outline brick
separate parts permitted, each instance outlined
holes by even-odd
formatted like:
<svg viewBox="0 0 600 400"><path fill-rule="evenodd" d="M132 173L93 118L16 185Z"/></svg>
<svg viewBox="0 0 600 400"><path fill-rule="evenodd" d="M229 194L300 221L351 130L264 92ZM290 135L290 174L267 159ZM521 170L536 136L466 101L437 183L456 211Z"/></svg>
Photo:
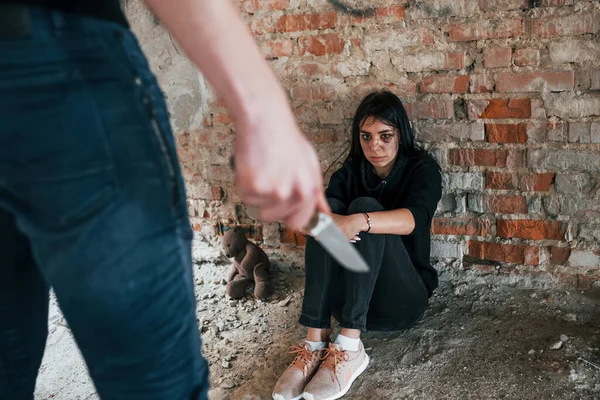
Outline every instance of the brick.
<svg viewBox="0 0 600 400"><path fill-rule="evenodd" d="M580 250L572 250L568 260L571 267L579 267L596 268L600 268L600 253L596 251Z"/></svg>
<svg viewBox="0 0 600 400"><path fill-rule="evenodd" d="M571 172L567 173L558 173L555 180L556 193L569 194L574 196L589 195L597 186L597 180L592 178L589 174L583 173L576 173Z"/></svg>
<svg viewBox="0 0 600 400"><path fill-rule="evenodd" d="M486 189L509 190L514 190L516 187L514 183L515 178L512 173L501 172L491 171L487 171L486 176Z"/></svg>
<svg viewBox="0 0 600 400"><path fill-rule="evenodd" d="M434 43L434 37L430 28L426 27L417 27L413 29L395 29L391 31L387 31L374 33L369 33L363 37L363 45L366 51L375 51L379 50L388 52L394 50L399 51L403 54L405 54L405 47L410 46L430 45Z"/></svg>
<svg viewBox="0 0 600 400"><path fill-rule="evenodd" d="M518 188L522 191L528 191L545 192L549 191L551 187L554 180L555 174L553 173L536 173L534 174L526 174L519 177L519 183Z"/></svg>
<svg viewBox="0 0 600 400"><path fill-rule="evenodd" d="M308 54L319 56L341 54L344 48L344 41L338 34L324 34L324 35L304 37L299 38L298 41L301 56Z"/></svg>
<svg viewBox="0 0 600 400"><path fill-rule="evenodd" d="M435 234L458 235L477 236L489 236L491 225L489 220L479 219L457 218L434 218L432 226L432 233Z"/></svg>
<svg viewBox="0 0 600 400"><path fill-rule="evenodd" d="M265 16L259 19L254 19L249 21L248 25L251 32L255 35L263 35L268 33L272 33L276 32L277 27L276 26L277 21L274 16L268 15L270 16Z"/></svg>
<svg viewBox="0 0 600 400"><path fill-rule="evenodd" d="M524 166L525 162L525 151L517 149L509 149L508 152L506 163L506 167L510 169L512 169Z"/></svg>
<svg viewBox="0 0 600 400"><path fill-rule="evenodd" d="M503 11L514 10L525 9L529 8L530 4L530 0L506 0L502 1L492 0L479 0L479 5L482 10L487 12L492 11Z"/></svg>
<svg viewBox="0 0 600 400"><path fill-rule="evenodd" d="M463 256L463 251L462 247L459 243L455 243L443 241L433 240L431 243L431 257L440 259L441 258L448 258L461 259Z"/></svg>
<svg viewBox="0 0 600 400"><path fill-rule="evenodd" d="M524 264L527 265L539 265L540 261L540 249L537 247L530 246L526 246L525 248L524 255Z"/></svg>
<svg viewBox="0 0 600 400"><path fill-rule="evenodd" d="M540 196L528 196L526 197L528 212L530 214L540 214L542 211L542 201Z"/></svg>
<svg viewBox="0 0 600 400"><path fill-rule="evenodd" d="M281 16L277 22L277 31L282 33L303 31L308 30L320 30L332 28L335 26L337 16L335 12L319 14L285 15Z"/></svg>
<svg viewBox="0 0 600 400"><path fill-rule="evenodd" d="M600 143L600 122L596 121L593 121L591 125L591 143L597 144Z"/></svg>
<svg viewBox="0 0 600 400"><path fill-rule="evenodd" d="M281 233L281 237L280 239L281 243L285 243L300 246L304 246L306 242L306 237L302 233L292 230L288 228L284 228Z"/></svg>
<svg viewBox="0 0 600 400"><path fill-rule="evenodd" d="M583 91L590 90L600 90L600 69L588 69L584 70L576 70L575 75L575 89Z"/></svg>
<svg viewBox="0 0 600 400"><path fill-rule="evenodd" d="M485 196L480 193L469 193L467 196L467 205L466 209L469 211L479 213L485 213L486 211L485 200Z"/></svg>
<svg viewBox="0 0 600 400"><path fill-rule="evenodd" d="M334 143L336 134L334 130L323 128L317 129L319 128L307 128L302 130L307 136L311 142L316 144L329 143Z"/></svg>
<svg viewBox="0 0 600 400"><path fill-rule="evenodd" d="M494 195L486 197L486 202L488 210L493 213L508 214L525 214L528 212L528 208L526 198L523 196L499 195Z"/></svg>
<svg viewBox="0 0 600 400"><path fill-rule="evenodd" d="M527 99L491 99L489 100L470 100L467 102L467 106L469 113L469 119L473 120L478 118L489 119L503 119L507 118L522 119L531 117L531 100Z"/></svg>
<svg viewBox="0 0 600 400"><path fill-rule="evenodd" d="M550 122L547 127L547 141L562 142L566 139L564 132L564 122Z"/></svg>
<svg viewBox="0 0 600 400"><path fill-rule="evenodd" d="M449 53L443 52L424 52L417 54L407 54L403 52L392 54L391 58L393 66L400 71L407 72L437 71L444 70L460 70L466 67L466 53L462 52L453 52Z"/></svg>
<svg viewBox="0 0 600 400"><path fill-rule="evenodd" d="M345 15L340 16L340 23L345 25L349 24L354 25L366 23L371 21L384 22L389 21L393 22L397 22L403 20L405 16L405 10L404 6L400 5L393 5L395 6L381 7L375 8L373 15L368 17L353 16L349 16Z"/></svg>
<svg viewBox="0 0 600 400"><path fill-rule="evenodd" d="M368 94L374 91L378 91L384 89L388 90L402 98L411 97L415 96L417 94L416 83L408 80L402 80L398 79L394 84L383 84L373 81L364 82L353 86L350 93L357 98L363 98ZM404 107L409 107L406 103ZM349 110L353 113L355 110Z"/></svg>
<svg viewBox="0 0 600 400"><path fill-rule="evenodd" d="M416 102L405 104L409 119L452 119L454 116L454 103L450 99L445 101Z"/></svg>
<svg viewBox="0 0 600 400"><path fill-rule="evenodd" d="M339 62L331 63L329 66L330 75L345 77L368 76L370 73L371 64L367 60L353 59L349 59L345 62L341 61ZM328 75L327 73L322 75ZM415 90L416 93L416 87Z"/></svg>
<svg viewBox="0 0 600 400"><path fill-rule="evenodd" d="M407 9L407 18L420 20L421 19L455 17L471 17L474 15L480 14L481 12L476 1L452 0L428 0L411 3L411 7Z"/></svg>
<svg viewBox="0 0 600 400"><path fill-rule="evenodd" d="M285 10L289 8L289 0L237 0L240 5L240 9L248 13L255 13L262 10L267 11L281 10Z"/></svg>
<svg viewBox="0 0 600 400"><path fill-rule="evenodd" d="M291 89L291 94L292 100L315 101L330 101L334 99L337 95L335 88L327 84L322 84L314 83L310 85L304 85L296 86Z"/></svg>
<svg viewBox="0 0 600 400"><path fill-rule="evenodd" d="M436 214L441 214L447 212L452 212L456 210L457 206L456 201L456 197L452 194L443 194L439 202L436 210Z"/></svg>
<svg viewBox="0 0 600 400"><path fill-rule="evenodd" d="M571 251L570 247L556 247L552 246L554 247L550 247L550 265L564 265L567 261L570 255Z"/></svg>
<svg viewBox="0 0 600 400"><path fill-rule="evenodd" d="M528 143L533 143L531 144L537 143L541 144L542 143L546 143L547 139L548 123L545 121L531 121L526 124L526 132L528 139Z"/></svg>
<svg viewBox="0 0 600 400"><path fill-rule="evenodd" d="M600 224L579 224L578 230L577 237L583 240L591 242L596 243L600 242Z"/></svg>
<svg viewBox="0 0 600 400"><path fill-rule="evenodd" d="M591 143L591 122L570 122L568 132L568 141L571 143Z"/></svg>
<svg viewBox="0 0 600 400"><path fill-rule="evenodd" d="M293 54L294 44L293 40L287 40L277 40L265 42L261 44L261 49L267 58L284 57L288 57Z"/></svg>
<svg viewBox="0 0 600 400"><path fill-rule="evenodd" d="M539 249L536 247L516 245L486 242L470 240L469 243L469 255L477 258L481 260L487 260L511 263L520 264L525 264L527 251L528 261L534 261L536 252L539 253Z"/></svg>
<svg viewBox="0 0 600 400"><path fill-rule="evenodd" d="M581 64L587 62L596 62L600 57L600 43L597 41L585 39L573 39L568 41L554 42L548 43L549 57L551 62L556 64L573 63Z"/></svg>
<svg viewBox="0 0 600 400"><path fill-rule="evenodd" d="M572 91L568 92L558 93L547 93L545 97L545 105L548 115L557 117L560 119L575 119L600 116L600 98L597 94L589 93L577 95Z"/></svg>
<svg viewBox="0 0 600 400"><path fill-rule="evenodd" d="M539 150L529 150L527 156L527 163L529 167L560 171L600 171L600 153L588 151L566 150L541 149Z"/></svg>
<svg viewBox="0 0 600 400"><path fill-rule="evenodd" d="M527 142L526 124L521 123L517 124L485 124L485 130L488 141L492 143L523 143Z"/></svg>
<svg viewBox="0 0 600 400"><path fill-rule="evenodd" d="M524 48L520 48L515 50L513 57L513 61L516 66L538 66L540 59L540 53L538 49Z"/></svg>
<svg viewBox="0 0 600 400"><path fill-rule="evenodd" d="M508 47L487 47L483 49L484 64L484 68L497 68L508 67L511 65L512 55L512 48Z"/></svg>
<svg viewBox="0 0 600 400"><path fill-rule="evenodd" d="M404 6L400 5L393 5L395 6L381 7L377 8L375 12L375 17L394 17L394 19L399 20L403 19L405 15L405 10Z"/></svg>
<svg viewBox="0 0 600 400"><path fill-rule="evenodd" d="M564 236L566 231L566 227L564 223L557 221L534 220L526 219L519 219L517 220L497 220L496 223L498 237L505 238L518 238L536 240L564 240Z"/></svg>
<svg viewBox="0 0 600 400"><path fill-rule="evenodd" d="M439 124L428 122L416 124L415 131L416 136L419 141L448 142L455 141L480 141L484 140L484 125L476 123L467 124L459 123Z"/></svg>
<svg viewBox="0 0 600 400"><path fill-rule="evenodd" d="M213 113L212 120L213 124L220 125L229 125L233 124L233 118L226 112L219 112L214 114Z"/></svg>
<svg viewBox="0 0 600 400"><path fill-rule="evenodd" d="M482 174L473 172L451 172L443 174L443 186L446 190L450 190L479 191L483 190L484 183Z"/></svg>
<svg viewBox="0 0 600 400"><path fill-rule="evenodd" d="M480 74L470 75L470 93L488 93L493 92L494 86L495 84L493 76L489 75Z"/></svg>
<svg viewBox="0 0 600 400"><path fill-rule="evenodd" d="M545 72L506 73L499 74L496 80L496 91L501 92L524 92L547 91L565 91L573 89L574 85L574 71L547 71Z"/></svg>
<svg viewBox="0 0 600 400"><path fill-rule="evenodd" d="M420 84L420 91L423 93L466 93L469 85L469 79L468 75L451 76L449 75L436 75L423 78Z"/></svg>
<svg viewBox="0 0 600 400"><path fill-rule="evenodd" d="M540 6L545 7L560 7L569 5L573 5L575 0L541 0L540 5Z"/></svg>
<svg viewBox="0 0 600 400"><path fill-rule="evenodd" d="M492 39L511 38L525 35L525 24L523 18L515 19L507 19L509 18L498 21L483 20L471 23L463 23L450 26L449 37L451 41L470 41Z"/></svg>
<svg viewBox="0 0 600 400"><path fill-rule="evenodd" d="M451 149L449 152L449 157L451 164L459 166L476 166L499 167L505 167L507 162L508 152L505 150L470 149Z"/></svg>
<svg viewBox="0 0 600 400"><path fill-rule="evenodd" d="M299 69L302 74L303 75L307 77L312 77L326 75L327 71L322 64L309 63L301 66Z"/></svg>
<svg viewBox="0 0 600 400"><path fill-rule="evenodd" d="M600 14L591 12L591 13L574 14L566 16L552 17L531 20L531 36L540 38L545 37L561 36L580 35L591 33L597 33L600 29Z"/></svg>

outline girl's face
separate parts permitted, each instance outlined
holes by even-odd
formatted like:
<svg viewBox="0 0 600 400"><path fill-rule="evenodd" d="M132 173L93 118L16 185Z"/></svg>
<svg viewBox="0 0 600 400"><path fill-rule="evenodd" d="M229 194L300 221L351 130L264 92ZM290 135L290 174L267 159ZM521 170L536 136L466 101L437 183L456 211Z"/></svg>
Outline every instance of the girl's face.
<svg viewBox="0 0 600 400"><path fill-rule="evenodd" d="M395 127L386 124L370 115L362 122L360 134L360 143L364 154L366 158L375 168L380 177L385 178L391 171L394 165L399 151L400 143L398 131Z"/></svg>

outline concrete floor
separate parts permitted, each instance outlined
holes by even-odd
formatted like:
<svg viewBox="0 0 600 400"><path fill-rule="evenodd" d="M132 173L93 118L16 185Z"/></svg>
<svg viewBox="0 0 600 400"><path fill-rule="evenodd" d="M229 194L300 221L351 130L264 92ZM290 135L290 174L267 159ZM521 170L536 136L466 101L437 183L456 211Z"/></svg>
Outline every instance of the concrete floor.
<svg viewBox="0 0 600 400"><path fill-rule="evenodd" d="M372 360L368 370L355 382L346 399L600 399L600 291L579 293L551 287L521 288L442 274L442 282L424 319L413 329L391 334L366 333L362 339ZM221 282L229 266L204 263L197 267L196 276L199 315L204 343L204 353L211 364L211 400L268 400L275 381L292 358L287 353L288 346L300 340L305 331L296 324L301 302L303 278L302 269L285 261L276 263L273 276L277 289L275 298L268 302L258 302L250 295L238 302L226 298ZM49 340L36 391L35 399L72 400L97 398L70 333L54 302L51 308ZM562 339L559 350L550 349Z"/></svg>

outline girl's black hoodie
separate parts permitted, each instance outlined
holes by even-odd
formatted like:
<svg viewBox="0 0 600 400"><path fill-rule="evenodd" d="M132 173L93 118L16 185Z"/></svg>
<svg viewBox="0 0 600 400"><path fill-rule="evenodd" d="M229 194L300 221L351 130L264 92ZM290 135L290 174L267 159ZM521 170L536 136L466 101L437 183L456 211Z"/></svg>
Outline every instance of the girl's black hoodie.
<svg viewBox="0 0 600 400"><path fill-rule="evenodd" d="M430 231L432 219L440 199L442 190L441 175L437 162L424 152L417 156L412 158L399 158L390 174L383 180L376 173L373 166L366 160L356 162L346 161L341 168L332 175L326 193L327 198L335 198L341 201L347 206L355 199L361 197L372 197L378 200L385 210L393 210L403 208L410 210L415 220L415 228L412 234L401 236L414 265L422 278L430 296L438 285L437 271L430 264L430 258L431 236Z"/></svg>

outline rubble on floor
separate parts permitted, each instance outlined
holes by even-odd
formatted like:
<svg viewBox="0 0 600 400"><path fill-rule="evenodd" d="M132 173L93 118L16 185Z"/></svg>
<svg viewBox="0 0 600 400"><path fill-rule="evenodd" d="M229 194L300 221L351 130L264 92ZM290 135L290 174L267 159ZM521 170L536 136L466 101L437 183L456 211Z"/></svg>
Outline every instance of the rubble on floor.
<svg viewBox="0 0 600 400"><path fill-rule="evenodd" d="M460 275L442 274L440 285L424 318L412 329L394 333L365 333L362 340L372 360L368 369L354 384L345 399L573 399L600 399L600 289L582 293L554 287L524 288L472 280L460 281ZM290 345L302 340L305 331L296 323L302 301L303 269L287 261L274 263L272 274L277 293L267 302L255 300L250 293L242 300L232 300L226 296L224 282L229 266L217 264L223 261L218 255L197 265L195 278L198 302L198 319L202 333L204 354L211 364L211 400L270 400L272 386L292 358L287 352ZM97 398L66 325L53 302L47 351L38 382L36 399L71 400Z"/></svg>

